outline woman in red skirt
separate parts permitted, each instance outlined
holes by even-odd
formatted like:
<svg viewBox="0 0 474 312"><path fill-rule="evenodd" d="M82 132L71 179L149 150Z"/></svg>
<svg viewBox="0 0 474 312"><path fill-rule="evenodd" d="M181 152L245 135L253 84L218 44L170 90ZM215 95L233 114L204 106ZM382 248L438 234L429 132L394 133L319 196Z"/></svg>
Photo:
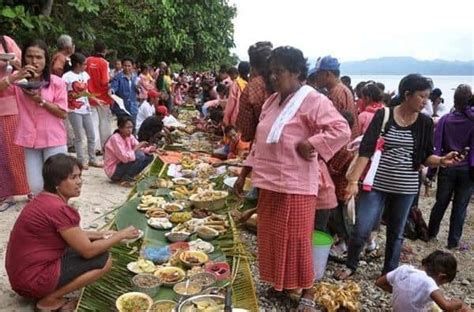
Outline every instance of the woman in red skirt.
<svg viewBox="0 0 474 312"><path fill-rule="evenodd" d="M307 73L306 60L300 50L290 47L280 47L272 51L269 61L272 81L277 92L268 98L263 107L254 143L251 151L235 187L237 194L241 193L243 184L248 174L252 171L252 184L260 190L257 208L258 218L258 255L260 279L270 284L277 291L287 291L291 294L302 293L298 311L314 311L313 288L314 275L311 238L314 227L316 200L318 193L318 158L327 161L350 140L350 129L346 121L327 98L310 87L304 85Z"/></svg>
<svg viewBox="0 0 474 312"><path fill-rule="evenodd" d="M21 51L13 39L0 35L0 54L10 53L15 56L11 61L1 58L0 61L0 212L14 206L14 201L13 196L18 195L25 195L29 193L24 160L23 148L14 144L14 140L19 119L15 93L16 89L12 86L8 78L13 70L21 68Z"/></svg>

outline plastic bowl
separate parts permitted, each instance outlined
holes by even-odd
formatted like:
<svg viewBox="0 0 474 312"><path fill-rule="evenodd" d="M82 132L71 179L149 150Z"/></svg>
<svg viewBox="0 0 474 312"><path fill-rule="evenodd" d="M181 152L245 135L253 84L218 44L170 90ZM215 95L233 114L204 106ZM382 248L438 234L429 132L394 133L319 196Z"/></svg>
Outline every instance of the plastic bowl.
<svg viewBox="0 0 474 312"><path fill-rule="evenodd" d="M136 291L147 294L151 297L154 297L158 292L162 284L160 278L151 274L137 274L139 275L135 275L132 279L132 283ZM140 285L141 280L142 281L146 279L152 285L148 286L146 286Z"/></svg>
<svg viewBox="0 0 474 312"><path fill-rule="evenodd" d="M121 295L116 301L116 307L119 312L123 312L124 311L123 306L123 301L130 298L131 297L138 297L145 298L148 302L148 307L146 310L146 311L150 311L149 310L153 304L153 300L149 295L139 292L131 292Z"/></svg>
<svg viewBox="0 0 474 312"><path fill-rule="evenodd" d="M187 240L191 234L187 232L169 232L165 234L165 237L170 241L174 243L179 242L183 242Z"/></svg>

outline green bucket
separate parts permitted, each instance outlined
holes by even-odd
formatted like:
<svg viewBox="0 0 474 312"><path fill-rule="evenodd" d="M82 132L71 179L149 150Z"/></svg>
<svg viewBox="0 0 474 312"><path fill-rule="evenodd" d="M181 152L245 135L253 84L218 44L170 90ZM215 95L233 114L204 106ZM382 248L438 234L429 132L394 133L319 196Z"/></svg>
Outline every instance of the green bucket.
<svg viewBox="0 0 474 312"><path fill-rule="evenodd" d="M313 252L313 269L315 276L315 280L320 280L324 275L330 250L333 243L333 238L329 235L323 232L319 231L315 231L312 236Z"/></svg>
<svg viewBox="0 0 474 312"><path fill-rule="evenodd" d="M313 246L331 246L333 243L333 237L328 234L324 232L320 231L314 231L312 235L312 240Z"/></svg>

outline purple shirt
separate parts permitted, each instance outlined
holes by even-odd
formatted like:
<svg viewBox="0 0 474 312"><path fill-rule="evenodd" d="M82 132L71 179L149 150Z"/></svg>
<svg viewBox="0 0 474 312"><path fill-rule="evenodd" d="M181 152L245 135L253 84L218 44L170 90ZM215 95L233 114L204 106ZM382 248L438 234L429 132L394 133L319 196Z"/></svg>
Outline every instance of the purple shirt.
<svg viewBox="0 0 474 312"><path fill-rule="evenodd" d="M465 147L469 147L470 151L466 159L460 162L457 166L474 166L474 110L468 107L464 113L456 111L444 116L439 120L435 133L435 154L441 156L453 151L461 152Z"/></svg>

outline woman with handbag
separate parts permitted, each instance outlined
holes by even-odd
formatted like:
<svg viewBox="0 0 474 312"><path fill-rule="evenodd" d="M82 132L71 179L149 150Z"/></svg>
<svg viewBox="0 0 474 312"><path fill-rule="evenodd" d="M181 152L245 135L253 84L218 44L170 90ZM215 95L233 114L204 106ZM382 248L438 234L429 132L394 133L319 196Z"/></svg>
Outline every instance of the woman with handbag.
<svg viewBox="0 0 474 312"><path fill-rule="evenodd" d="M354 166L347 176L349 184L346 190L347 199L359 193L359 180L371 158L377 150L380 157L377 168L373 177L373 183L367 183L366 177L363 189L358 198L356 214L356 223L349 242L348 251L348 256L345 269L337 271L335 275L336 279L346 279L356 271L360 255L369 236L385 207L387 218L387 231L384 264L382 274L386 274L398 267L403 240L403 231L410 209L419 187L419 169L422 164L432 167L453 165L459 161L458 153L452 152L442 157L433 155L433 123L431 119L420 113L428 100L432 86L431 80L417 74L410 74L402 79L399 86L399 92L402 102L399 106L390 109L388 119L385 115L386 110L377 111L363 138L359 150L359 155ZM372 165L368 175L374 172ZM383 128L384 119L388 120ZM374 158L372 163L377 163Z"/></svg>

